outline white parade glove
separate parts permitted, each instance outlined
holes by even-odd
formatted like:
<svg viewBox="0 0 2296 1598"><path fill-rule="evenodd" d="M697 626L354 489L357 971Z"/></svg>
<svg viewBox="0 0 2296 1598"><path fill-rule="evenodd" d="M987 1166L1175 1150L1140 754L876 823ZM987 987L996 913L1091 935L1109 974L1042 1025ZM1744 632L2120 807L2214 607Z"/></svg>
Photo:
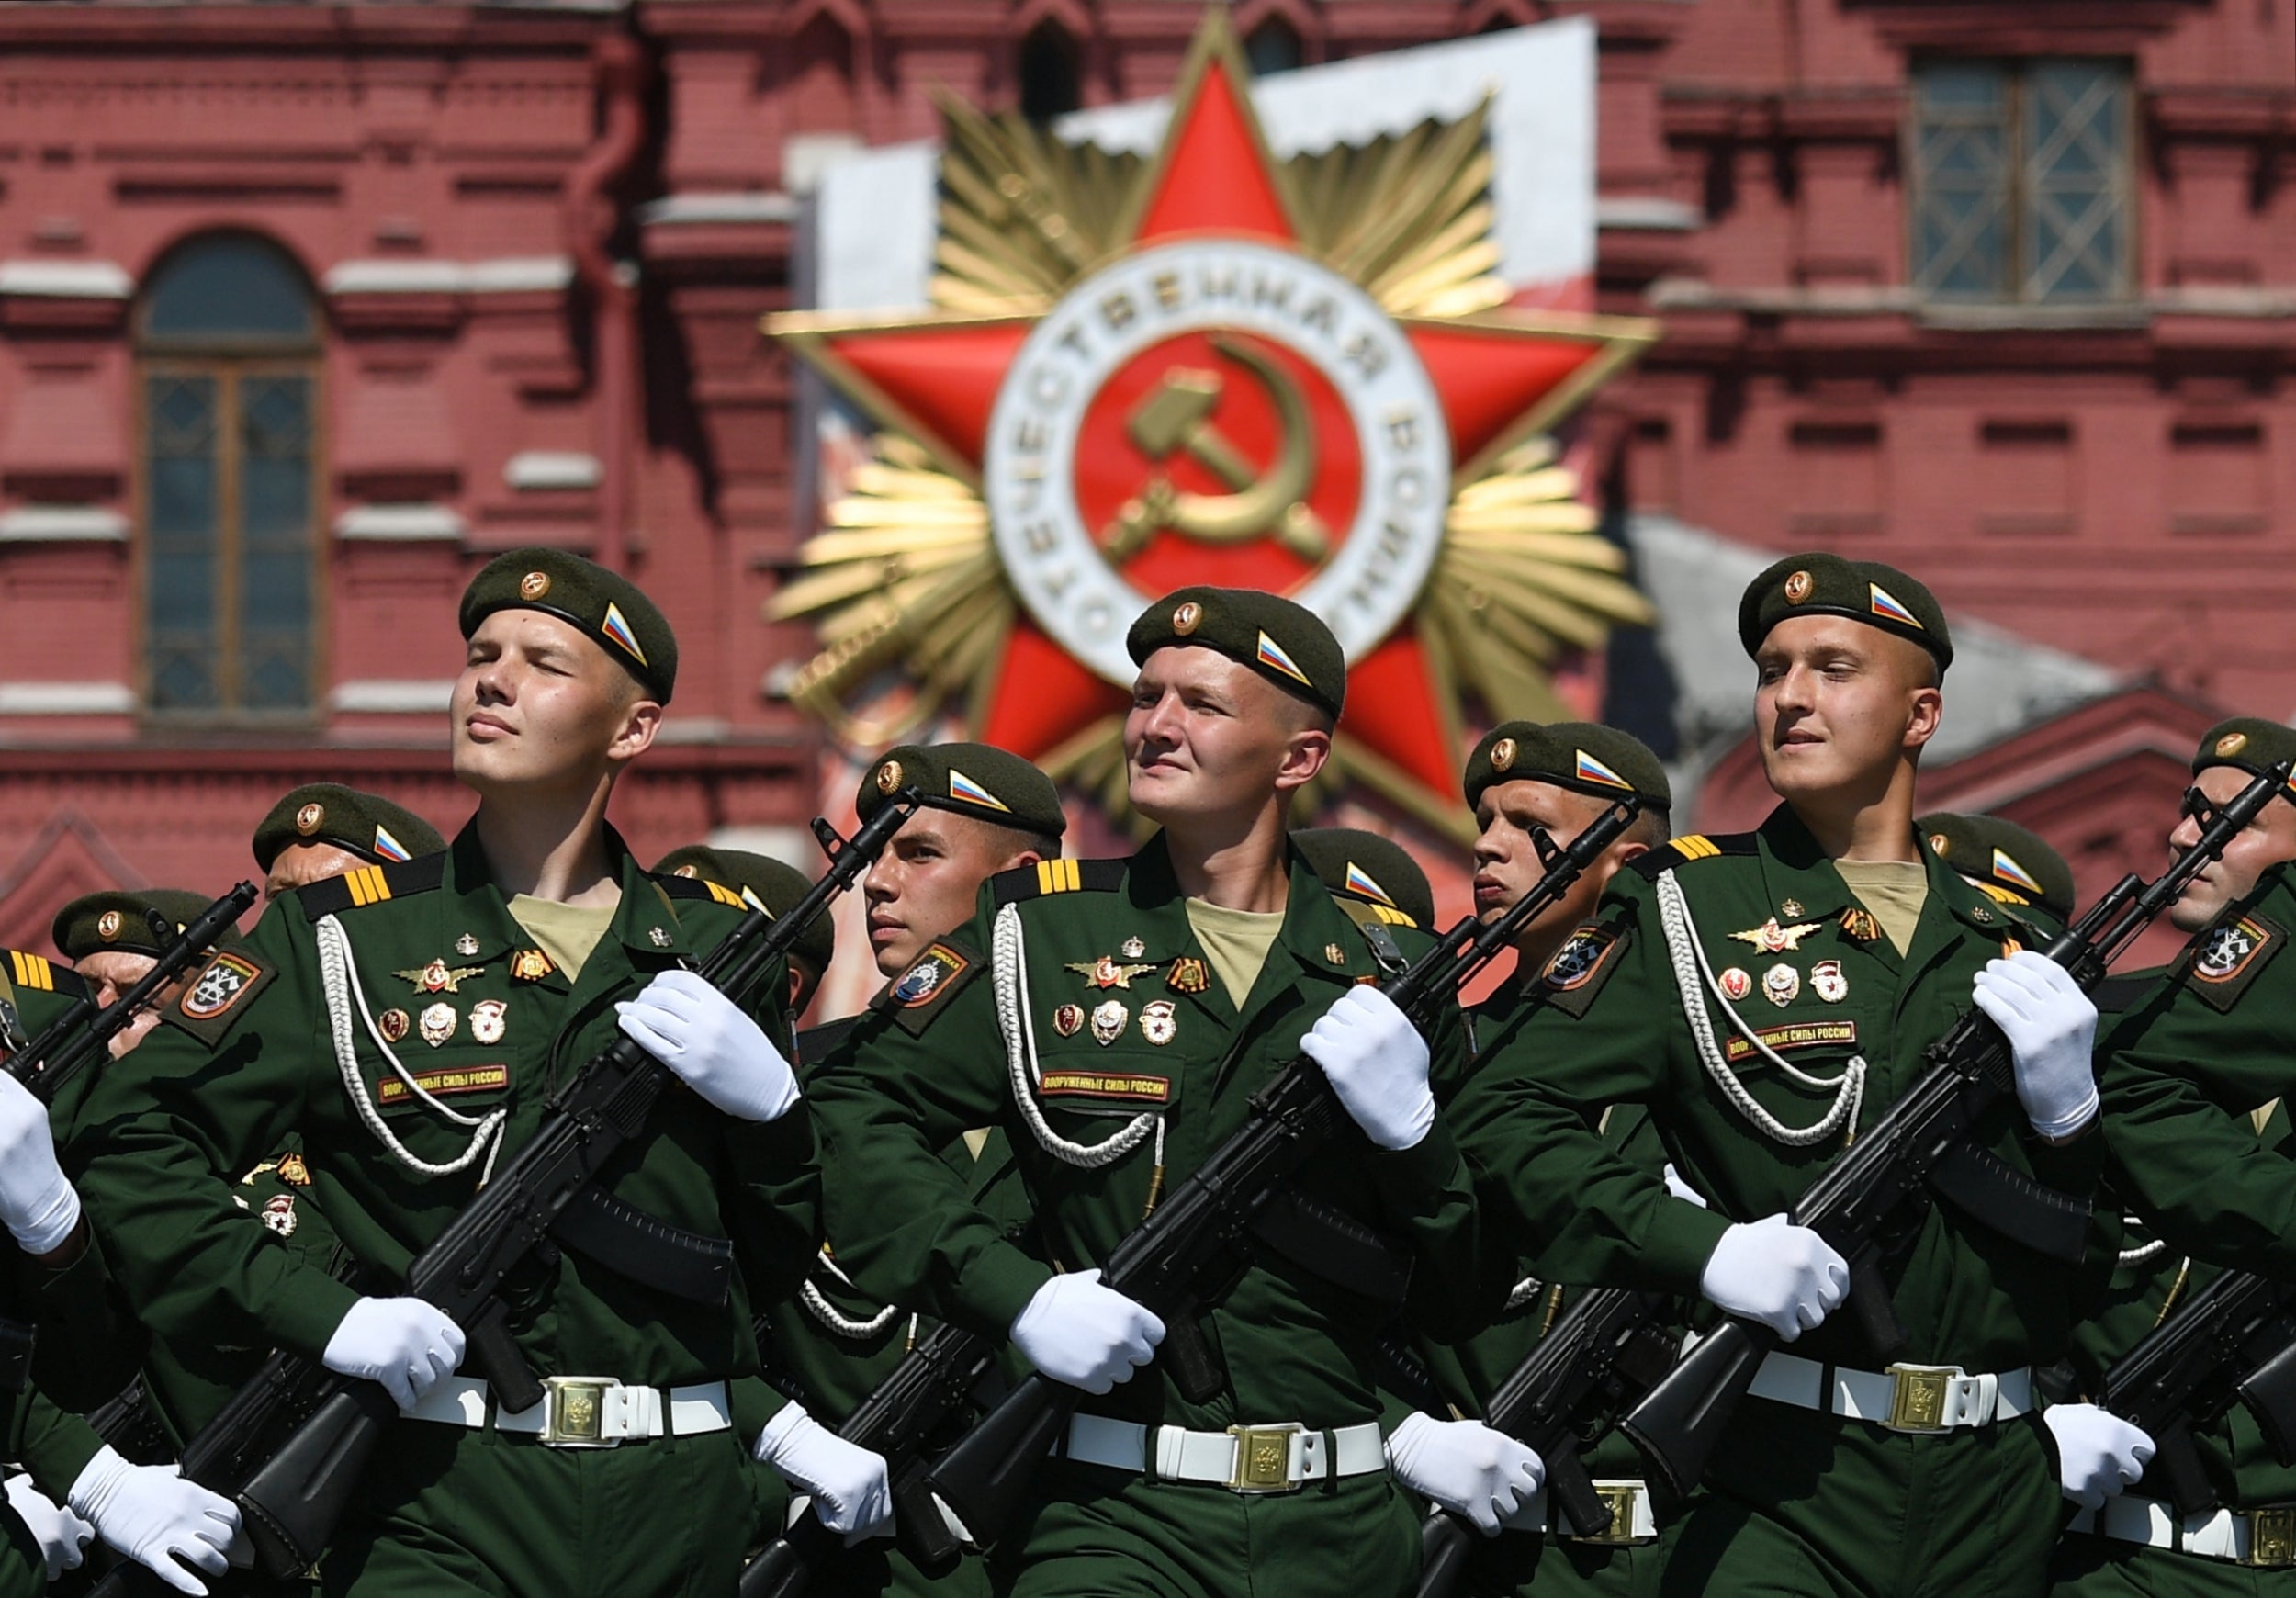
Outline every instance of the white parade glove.
<svg viewBox="0 0 2296 1598"><path fill-rule="evenodd" d="M385 1388L401 1412L411 1409L434 1385L458 1368L467 1343L461 1328L441 1310L416 1297L366 1298L356 1300L333 1332L321 1356L324 1367L340 1374L377 1381Z"/></svg>
<svg viewBox="0 0 2296 1598"><path fill-rule="evenodd" d="M1663 1166L1662 1179L1669 1192L1674 1197L1703 1210L1709 1208L1706 1199L1682 1177L1674 1165L1670 1162Z"/></svg>
<svg viewBox="0 0 2296 1598"><path fill-rule="evenodd" d="M62 1172L55 1153L47 1109L16 1079L0 1073L0 1219L24 1253L39 1256L56 1251L73 1235L81 1217L80 1199Z"/></svg>
<svg viewBox="0 0 2296 1598"><path fill-rule="evenodd" d="M1376 986L1353 985L1334 1002L1300 1041L1300 1049L1321 1067L1345 1109L1377 1146L1394 1152L1415 1146L1433 1127L1436 1108L1429 1086L1429 1051L1425 1041L1401 1009Z"/></svg>
<svg viewBox="0 0 2296 1598"><path fill-rule="evenodd" d="M1131 1300L1101 1285L1099 1269L1054 1276L1044 1283L1015 1319L1009 1333L1011 1343L1041 1374L1098 1396L1129 1379L1136 1368L1148 1365L1165 1333L1163 1321Z"/></svg>
<svg viewBox="0 0 2296 1598"><path fill-rule="evenodd" d="M1763 1322L1787 1343L1817 1325L1847 1297L1850 1272L1844 1259L1815 1232L1794 1224L1781 1212L1750 1223L1732 1224L1717 1242L1703 1271L1699 1290L1705 1299L1731 1314Z"/></svg>
<svg viewBox="0 0 2296 1598"><path fill-rule="evenodd" d="M56 1504L39 1491L28 1475L17 1474L7 1477L5 1489L8 1502L39 1544L46 1564L46 1579L52 1583L62 1572L78 1568L83 1561L84 1547L95 1535L95 1528L69 1508Z"/></svg>
<svg viewBox="0 0 2296 1598"><path fill-rule="evenodd" d="M657 975L635 999L615 1005L622 1030L715 1108L736 1119L759 1122L774 1121L798 1102L799 1091L790 1065L752 1018L703 978L687 970L670 970Z"/></svg>
<svg viewBox="0 0 2296 1598"><path fill-rule="evenodd" d="M1544 1523L1543 1463L1534 1450L1507 1435L1472 1420L1444 1422L1416 1411L1400 1423L1386 1439L1386 1453L1392 1472L1406 1487L1434 1502L1467 1518L1485 1537L1496 1536L1503 1529L1541 1530Z"/></svg>
<svg viewBox="0 0 2296 1598"><path fill-rule="evenodd" d="M69 1491L69 1507L90 1524L109 1546L154 1572L162 1580L185 1593L204 1594L209 1589L193 1571L218 1578L226 1570L228 1551L240 1526L240 1511L231 1502L181 1478L177 1465L133 1467L107 1446L91 1459Z"/></svg>
<svg viewBox="0 0 2296 1598"><path fill-rule="evenodd" d="M803 1405L793 1401L775 1415L758 1437L754 1455L812 1499L812 1509L827 1527L855 1541L890 1532L894 1520L886 1463L881 1457L843 1439L814 1420Z"/></svg>
<svg viewBox="0 0 2296 1598"><path fill-rule="evenodd" d="M2051 1405L2042 1415L2054 1440L2059 1458L2059 1481L2065 1498L2094 1511L2137 1481L2156 1450L2153 1440L2144 1431L2088 1402Z"/></svg>
<svg viewBox="0 0 2296 1598"><path fill-rule="evenodd" d="M2099 1101L2092 1062L2097 1009L2062 966L2033 951L2022 951L1988 962L1975 979L1975 1004L2001 1029L2012 1051L2017 1094L2033 1127L2044 1139L2063 1139L2080 1130L2099 1112Z"/></svg>

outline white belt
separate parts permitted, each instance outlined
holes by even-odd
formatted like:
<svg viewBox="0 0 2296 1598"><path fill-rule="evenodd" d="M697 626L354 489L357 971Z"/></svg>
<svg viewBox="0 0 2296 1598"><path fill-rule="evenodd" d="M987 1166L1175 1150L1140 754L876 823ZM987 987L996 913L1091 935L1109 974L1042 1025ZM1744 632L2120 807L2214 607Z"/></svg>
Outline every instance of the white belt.
<svg viewBox="0 0 2296 1598"><path fill-rule="evenodd" d="M1934 1435L1958 1429L1981 1427L2026 1413L2034 1407L2031 1367L1993 1375L1970 1375L1958 1367L1894 1364L1886 1372L1875 1373L1840 1367L1774 1351L1765 1357L1749 1390L1755 1396L1800 1408L1867 1422L1898 1433Z"/></svg>
<svg viewBox="0 0 2296 1598"><path fill-rule="evenodd" d="M2107 1500L2102 1512L2082 1510L2072 1521L2070 1529L2147 1547L2257 1568L2284 1569L2296 1566L2296 1505L2279 1505L2243 1510L2227 1509L2179 1518L2171 1505L2147 1499L2123 1496Z"/></svg>
<svg viewBox="0 0 2296 1598"><path fill-rule="evenodd" d="M1597 1480L1592 1483L1596 1495L1612 1512L1608 1529L1600 1535L1582 1535L1577 1532L1559 1504L1550 1509L1549 1530L1559 1538L1582 1544L1599 1546L1627 1546L1655 1542L1658 1533L1649 1489L1644 1480L1632 1479Z"/></svg>
<svg viewBox="0 0 2296 1598"><path fill-rule="evenodd" d="M1232 1427L1222 1432L1198 1432L1169 1425L1154 1427L1079 1413L1072 1419L1063 1455L1072 1460L1135 1473L1147 1471L1159 1480L1221 1485L1240 1493L1283 1492L1327 1477L1350 1477L1385 1471L1387 1464L1381 1430L1376 1422L1322 1432L1290 1422Z"/></svg>
<svg viewBox="0 0 2296 1598"><path fill-rule="evenodd" d="M723 1380L665 1390L602 1378L546 1377L544 1401L522 1411L494 1410L495 1429L500 1433L535 1435L544 1446L570 1448L601 1448L670 1435L690 1435L730 1430L732 1423L726 1382ZM490 1409L487 1383L475 1379L450 1376L433 1386L407 1415L411 1418L478 1429L486 1425Z"/></svg>

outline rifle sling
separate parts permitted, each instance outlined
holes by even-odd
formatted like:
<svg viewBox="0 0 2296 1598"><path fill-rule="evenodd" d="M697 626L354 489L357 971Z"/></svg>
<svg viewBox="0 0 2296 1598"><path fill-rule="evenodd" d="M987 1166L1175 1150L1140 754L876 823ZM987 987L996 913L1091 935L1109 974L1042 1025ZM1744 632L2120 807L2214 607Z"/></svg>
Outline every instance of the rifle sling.
<svg viewBox="0 0 2296 1598"><path fill-rule="evenodd" d="M1325 1282L1390 1309L1401 1306L1407 1294L1413 1263L1407 1249L1343 1211L1287 1188L1271 1195L1254 1217L1250 1230L1257 1242L1289 1263Z"/></svg>
<svg viewBox="0 0 2296 1598"><path fill-rule="evenodd" d="M733 1263L732 1244L682 1229L615 1198L593 1183L584 1187L552 1223L552 1233L559 1242L632 1281L688 1302L719 1308L729 1301Z"/></svg>
<svg viewBox="0 0 2296 1598"><path fill-rule="evenodd" d="M1930 1174L1930 1185L1940 1195L1975 1221L2046 1257L2077 1265L2085 1254L2091 1218L2090 1205L2049 1187L2013 1167L1990 1152L1964 1140L1958 1142Z"/></svg>

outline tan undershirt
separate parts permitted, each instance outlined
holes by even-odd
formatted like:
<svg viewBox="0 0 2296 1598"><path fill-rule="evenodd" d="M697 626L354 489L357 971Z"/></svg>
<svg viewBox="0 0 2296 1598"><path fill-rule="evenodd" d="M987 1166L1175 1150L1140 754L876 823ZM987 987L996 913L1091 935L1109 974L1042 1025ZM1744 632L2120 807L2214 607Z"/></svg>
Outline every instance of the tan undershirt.
<svg viewBox="0 0 2296 1598"><path fill-rule="evenodd" d="M511 915L556 964L566 973L570 982L579 978L583 963L610 928L618 906L581 907L522 895L512 897L507 906Z"/></svg>
<svg viewBox="0 0 2296 1598"><path fill-rule="evenodd" d="M1224 908L1197 897L1184 901L1190 924L1210 963L1239 1010L1243 1008L1283 925L1285 912L1257 913Z"/></svg>
<svg viewBox="0 0 2296 1598"><path fill-rule="evenodd" d="M1908 952L1928 895L1926 868L1920 861L1837 861L1837 870L1852 893L1874 916L1901 957Z"/></svg>

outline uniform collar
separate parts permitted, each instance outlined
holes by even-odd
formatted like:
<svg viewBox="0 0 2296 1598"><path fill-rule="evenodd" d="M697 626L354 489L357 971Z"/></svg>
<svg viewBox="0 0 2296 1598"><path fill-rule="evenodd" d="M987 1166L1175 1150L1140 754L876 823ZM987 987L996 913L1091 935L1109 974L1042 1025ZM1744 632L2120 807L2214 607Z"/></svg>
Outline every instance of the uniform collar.
<svg viewBox="0 0 2296 1598"><path fill-rule="evenodd" d="M1764 890L1772 913L1783 923L1815 921L1838 924L1857 900L1836 866L1790 805L1782 804L1772 813L1756 834L1763 872ZM1930 923L1931 906L1943 906L1953 921L1995 940L2017 927L2009 914L1944 864L1917 832L1911 838L1925 869L1928 895L1923 906L1922 924ZM1920 954L1923 940L1918 932L1909 954ZM1876 947L1893 956L1896 950L1885 940Z"/></svg>
<svg viewBox="0 0 2296 1598"><path fill-rule="evenodd" d="M439 903L440 957L451 964L484 964L534 946L534 940L509 911L508 898L492 878L473 820L457 836L449 850ZM692 953L689 938L665 892L645 872L613 827L603 829L607 856L622 892L608 934L633 951L660 960Z"/></svg>
<svg viewBox="0 0 2296 1598"><path fill-rule="evenodd" d="M1338 907L1305 857L1287 841L1287 861L1289 873L1284 922L1269 954L1270 962L1288 956L1293 966L1282 973L1286 986L1294 975L1304 971L1344 983L1379 973L1361 932ZM1144 951L1137 959L1168 972L1176 959L1206 959L1188 918L1165 833L1158 831L1128 862L1122 895L1131 910L1109 928L1118 948L1105 951L1124 962L1120 940L1137 936ZM1222 1014L1230 1013L1225 993L1213 975L1212 985L1192 996Z"/></svg>

